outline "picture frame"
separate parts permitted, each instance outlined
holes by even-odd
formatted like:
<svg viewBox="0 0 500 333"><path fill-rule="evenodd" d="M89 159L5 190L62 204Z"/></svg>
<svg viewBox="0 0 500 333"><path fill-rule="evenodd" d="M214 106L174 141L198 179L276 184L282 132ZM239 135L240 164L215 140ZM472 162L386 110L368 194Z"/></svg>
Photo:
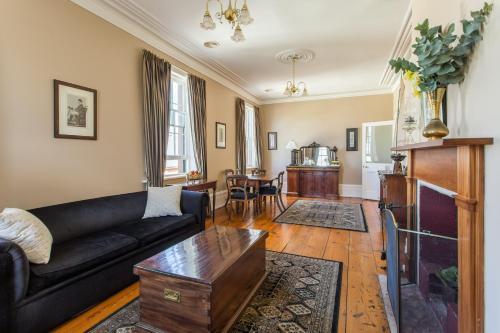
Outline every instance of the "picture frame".
<svg viewBox="0 0 500 333"><path fill-rule="evenodd" d="M277 132L268 132L268 150L277 150Z"/></svg>
<svg viewBox="0 0 500 333"><path fill-rule="evenodd" d="M226 123L216 122L215 134L216 148L219 149L226 149Z"/></svg>
<svg viewBox="0 0 500 333"><path fill-rule="evenodd" d="M346 151L358 151L358 128L347 128L346 131Z"/></svg>
<svg viewBox="0 0 500 333"><path fill-rule="evenodd" d="M54 80L54 137L57 138L86 140L97 140L97 90L82 86L58 80Z"/></svg>

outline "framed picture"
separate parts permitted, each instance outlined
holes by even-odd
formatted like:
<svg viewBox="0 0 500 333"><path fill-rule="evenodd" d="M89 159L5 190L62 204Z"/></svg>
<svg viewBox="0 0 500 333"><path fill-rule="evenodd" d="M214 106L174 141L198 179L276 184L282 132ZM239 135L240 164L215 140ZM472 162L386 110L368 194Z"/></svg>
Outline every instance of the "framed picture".
<svg viewBox="0 0 500 333"><path fill-rule="evenodd" d="M54 79L54 138L78 139L91 140L97 140L97 90L65 82Z"/></svg>
<svg viewBox="0 0 500 333"><path fill-rule="evenodd" d="M226 125L227 124L223 123L216 122L216 148L221 149L226 149Z"/></svg>
<svg viewBox="0 0 500 333"><path fill-rule="evenodd" d="M277 150L277 132L268 132L268 150Z"/></svg>
<svg viewBox="0 0 500 333"><path fill-rule="evenodd" d="M346 129L346 150L349 151L358 151L358 128L350 128Z"/></svg>

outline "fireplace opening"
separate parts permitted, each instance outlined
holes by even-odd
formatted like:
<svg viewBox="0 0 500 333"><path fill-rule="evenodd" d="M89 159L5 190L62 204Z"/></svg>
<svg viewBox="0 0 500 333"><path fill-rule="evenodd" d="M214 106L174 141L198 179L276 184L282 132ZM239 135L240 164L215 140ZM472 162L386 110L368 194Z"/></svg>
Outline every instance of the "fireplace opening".
<svg viewBox="0 0 500 333"><path fill-rule="evenodd" d="M440 332L447 333L458 332L458 265L457 228L457 209L454 199L455 193L446 190L425 182L419 181L417 185L417 202L415 206L400 208L391 208L394 212L398 209L404 209L410 218L410 223L399 226L392 212L384 211L387 234L387 272L388 290L393 310L400 332Z"/></svg>

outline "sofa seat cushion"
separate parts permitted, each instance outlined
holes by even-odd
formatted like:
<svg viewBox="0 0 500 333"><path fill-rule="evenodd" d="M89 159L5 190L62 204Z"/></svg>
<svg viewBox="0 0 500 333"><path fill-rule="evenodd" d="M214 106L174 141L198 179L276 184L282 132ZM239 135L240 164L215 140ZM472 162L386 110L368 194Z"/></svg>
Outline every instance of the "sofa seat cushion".
<svg viewBox="0 0 500 333"><path fill-rule="evenodd" d="M29 287L29 293L31 294L86 271L120 256L138 247L138 242L135 238L109 231L104 231L75 239L59 244L53 246L50 261L46 264L32 264L30 267L31 273Z"/></svg>
<svg viewBox="0 0 500 333"><path fill-rule="evenodd" d="M179 229L192 225L192 226L197 225L197 221L195 215L191 214L185 214L180 216L167 216L151 218L130 222L112 229L112 231L135 238L139 241L140 245L147 245L159 239L165 238Z"/></svg>

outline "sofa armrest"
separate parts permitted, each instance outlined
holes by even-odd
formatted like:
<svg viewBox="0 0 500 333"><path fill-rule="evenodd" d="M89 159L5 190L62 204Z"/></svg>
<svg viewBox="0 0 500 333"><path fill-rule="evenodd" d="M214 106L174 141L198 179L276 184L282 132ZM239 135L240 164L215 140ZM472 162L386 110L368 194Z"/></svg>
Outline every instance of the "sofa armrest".
<svg viewBox="0 0 500 333"><path fill-rule="evenodd" d="M0 238L0 324L0 332L9 332L9 328L11 321L14 305L21 301L27 294L29 279L29 263L25 253L18 245L11 241Z"/></svg>
<svg viewBox="0 0 500 333"><path fill-rule="evenodd" d="M197 217L197 221L200 225L200 230L205 230L205 223L207 208L209 202L209 198L208 193L183 190L181 196L181 209L183 213L193 214Z"/></svg>

